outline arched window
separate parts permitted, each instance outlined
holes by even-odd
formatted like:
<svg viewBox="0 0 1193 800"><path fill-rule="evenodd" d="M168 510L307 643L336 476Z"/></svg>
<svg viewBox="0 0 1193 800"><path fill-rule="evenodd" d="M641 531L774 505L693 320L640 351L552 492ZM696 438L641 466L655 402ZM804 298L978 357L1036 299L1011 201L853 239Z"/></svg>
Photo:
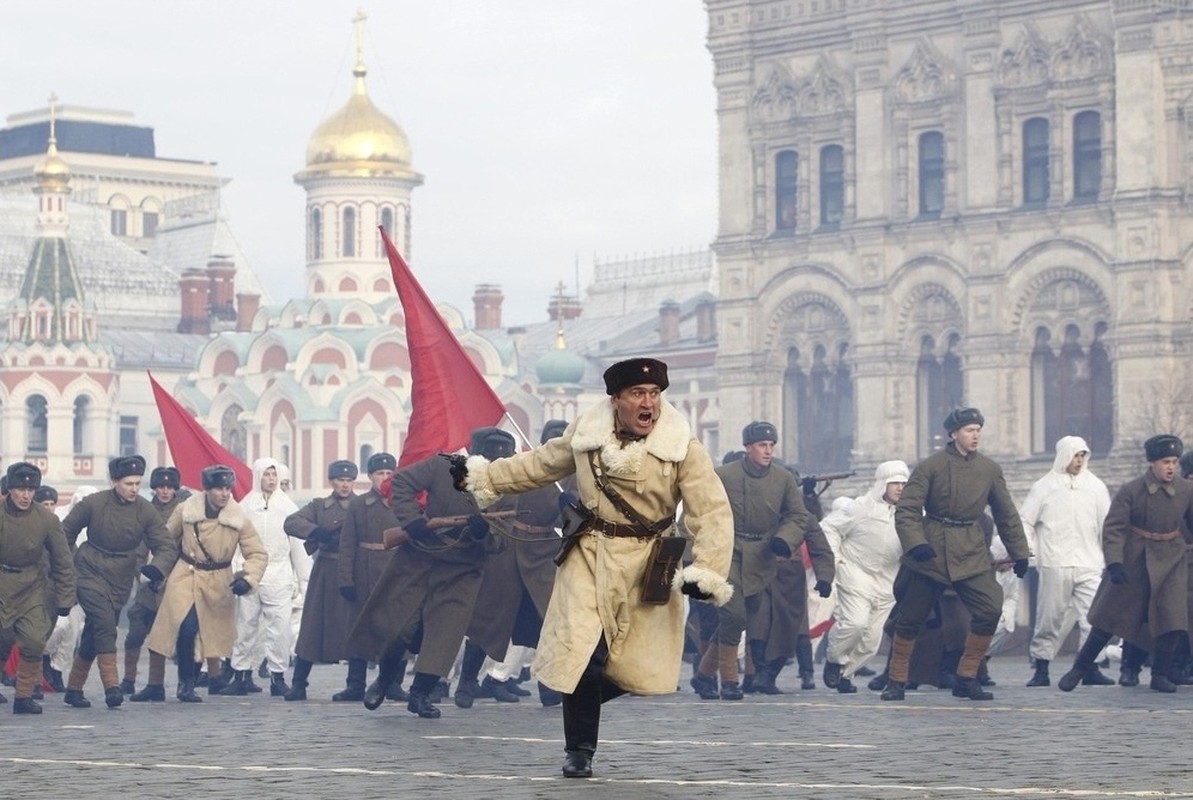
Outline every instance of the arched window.
<svg viewBox="0 0 1193 800"><path fill-rule="evenodd" d="M1023 202L1025 206L1043 206L1050 197L1049 171L1049 122L1043 118L1032 118L1025 122L1023 128Z"/></svg>
<svg viewBox="0 0 1193 800"><path fill-rule="evenodd" d="M949 337L948 345L943 356L937 357L935 340L929 335L924 335L921 340L920 356L917 366L917 456L923 458L944 446L948 441L941 423L950 411L963 405L963 378L960 358L957 352L960 344L960 335L954 334Z"/></svg>
<svg viewBox="0 0 1193 800"><path fill-rule="evenodd" d="M784 378L784 452L789 459L793 453L802 472L809 473L848 468L853 444L853 387L849 368L844 362L847 346L842 344L836 353L830 353L824 345L815 344L811 362L805 369L799 348L790 348L788 355L788 365Z"/></svg>
<svg viewBox="0 0 1193 800"><path fill-rule="evenodd" d="M798 154L794 151L781 151L775 155L775 231L791 233L795 231L797 222Z"/></svg>
<svg viewBox="0 0 1193 800"><path fill-rule="evenodd" d="M944 205L945 153L943 134L937 131L929 131L919 137L919 216L927 218L940 218Z"/></svg>
<svg viewBox="0 0 1193 800"><path fill-rule="evenodd" d="M1100 114L1095 111L1083 111L1074 117L1073 137L1074 147L1074 202L1089 202L1096 201L1101 187L1102 176L1101 129Z"/></svg>
<svg viewBox="0 0 1193 800"><path fill-rule="evenodd" d="M323 236L322 215L320 209L316 208L311 210L309 222L309 231L310 243L309 256L311 260L317 260L322 258L322 246Z"/></svg>
<svg viewBox="0 0 1193 800"><path fill-rule="evenodd" d="M47 401L42 395L31 395L26 402L26 439L27 443L26 452L33 454L43 454L47 452L48 444L47 409Z"/></svg>
<svg viewBox="0 0 1193 800"><path fill-rule="evenodd" d="M242 461L247 461L246 452L246 432L243 424L240 419L243 409L238 405L233 404L226 409L221 418L220 441L222 446Z"/></svg>
<svg viewBox="0 0 1193 800"><path fill-rule="evenodd" d="M342 219L343 223L342 228L342 256L346 258L354 257L356 253L356 212L354 207L347 207L343 209Z"/></svg>
<svg viewBox="0 0 1193 800"><path fill-rule="evenodd" d="M394 223L395 217L393 208L387 206L382 209L380 215L380 224L386 235L392 242L394 238ZM376 253L377 257L382 257L384 247L379 235L376 239Z"/></svg>
<svg viewBox="0 0 1193 800"><path fill-rule="evenodd" d="M362 475L368 474L368 464L369 460L375 452L374 447L370 444L362 444L360 448L360 455L359 470Z"/></svg>
<svg viewBox="0 0 1193 800"><path fill-rule="evenodd" d="M820 220L822 228L833 229L838 227L843 217L844 203L844 156L842 147L838 145L830 145L821 149L820 156Z"/></svg>
<svg viewBox="0 0 1193 800"><path fill-rule="evenodd" d="M1050 453L1058 440L1065 435L1077 435L1085 438L1094 453L1107 453L1113 442L1112 372L1110 359L1101 340L1107 329L1106 323L1098 323L1087 347L1083 342L1083 333L1076 324L1066 325L1059 348L1054 348L1050 330L1044 326L1037 328L1032 358L1033 453Z"/></svg>
<svg viewBox="0 0 1193 800"><path fill-rule="evenodd" d="M88 420L90 401L86 396L80 396L74 401L73 422L73 453L77 455L87 454L89 450L88 446Z"/></svg>

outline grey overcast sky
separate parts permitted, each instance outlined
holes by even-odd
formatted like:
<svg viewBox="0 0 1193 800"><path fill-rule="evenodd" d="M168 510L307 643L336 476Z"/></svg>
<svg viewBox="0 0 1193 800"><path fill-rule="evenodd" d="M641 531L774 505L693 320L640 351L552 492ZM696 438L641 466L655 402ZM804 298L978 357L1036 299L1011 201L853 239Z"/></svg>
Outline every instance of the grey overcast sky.
<svg viewBox="0 0 1193 800"><path fill-rule="evenodd" d="M0 5L0 116L41 107L52 90L66 104L133 111L137 123L155 128L158 156L218 162L218 172L232 180L223 200L235 232L276 303L302 293L304 193L292 178L303 166L307 140L318 123L348 100L354 54L353 17L359 7L368 15L365 54L372 100L405 129L412 143L414 166L427 180L415 193L412 266L433 300L455 304L471 319L471 294L475 283L500 283L505 291L505 324L541 321L554 285L563 280L573 292L578 259L581 285L588 284L593 260L705 247L715 237L717 155L711 59L705 47L707 16L699 0L239 0L4 0Z"/></svg>

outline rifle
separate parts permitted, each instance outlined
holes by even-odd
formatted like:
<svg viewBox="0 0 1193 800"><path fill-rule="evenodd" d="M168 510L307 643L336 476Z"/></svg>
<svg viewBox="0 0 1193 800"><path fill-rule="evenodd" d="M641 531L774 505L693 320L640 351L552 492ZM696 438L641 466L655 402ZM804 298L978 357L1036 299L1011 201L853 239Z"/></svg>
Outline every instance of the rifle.
<svg viewBox="0 0 1193 800"><path fill-rule="evenodd" d="M841 479L846 479L855 476L856 472L851 470L847 472L839 472L808 476L801 479L801 487L805 493L820 495L830 486L833 481ZM823 483L824 485L816 490L816 483Z"/></svg>
<svg viewBox="0 0 1193 800"><path fill-rule="evenodd" d="M462 527L468 523L469 515L457 515L453 516L427 518L427 526L434 530ZM409 535L402 526L387 529L383 531L383 543L386 550L395 548L409 541ZM513 510L491 512L482 512L481 516L490 521L501 519L507 519L516 517L517 512Z"/></svg>

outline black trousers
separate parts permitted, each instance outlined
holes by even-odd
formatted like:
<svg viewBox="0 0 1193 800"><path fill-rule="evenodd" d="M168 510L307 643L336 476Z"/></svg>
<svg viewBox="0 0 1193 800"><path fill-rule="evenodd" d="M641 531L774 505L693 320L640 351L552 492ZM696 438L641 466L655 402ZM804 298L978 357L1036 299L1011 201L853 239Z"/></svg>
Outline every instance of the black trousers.
<svg viewBox="0 0 1193 800"><path fill-rule="evenodd" d="M594 754L598 741L601 707L603 703L627 693L604 675L604 668L609 654L607 644L603 637L598 643L573 693L564 693L562 704L566 751Z"/></svg>

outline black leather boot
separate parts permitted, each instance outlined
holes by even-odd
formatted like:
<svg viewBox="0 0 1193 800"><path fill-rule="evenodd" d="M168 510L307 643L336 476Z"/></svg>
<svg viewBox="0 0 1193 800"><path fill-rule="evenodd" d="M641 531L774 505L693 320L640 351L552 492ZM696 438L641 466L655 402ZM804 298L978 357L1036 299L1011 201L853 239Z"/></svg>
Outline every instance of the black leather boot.
<svg viewBox="0 0 1193 800"><path fill-rule="evenodd" d="M409 698L408 693L403 689L402 684L406 672L407 664L407 660L401 660L398 665L395 678L386 694L386 699L393 702L406 702Z"/></svg>
<svg viewBox="0 0 1193 800"><path fill-rule="evenodd" d="M801 634L797 638L795 656L799 672L802 690L808 690L815 689L813 653L809 636Z"/></svg>
<svg viewBox="0 0 1193 800"><path fill-rule="evenodd" d="M399 650L395 649L398 655L383 656L379 665L377 677L362 694L363 705L369 710L374 710L382 704L390 687L397 678L398 663L403 663L400 657L404 650L404 646ZM353 663L350 660L350 676ZM362 659L361 664L365 665Z"/></svg>
<svg viewBox="0 0 1193 800"><path fill-rule="evenodd" d="M841 679L842 665L826 661L823 672L822 679L825 686L829 688L836 688Z"/></svg>
<svg viewBox="0 0 1193 800"><path fill-rule="evenodd" d="M440 718L441 714L440 710L431 702L429 692L417 691L412 688L409 692L409 699L407 705L407 710L423 719L435 719Z"/></svg>
<svg viewBox="0 0 1193 800"><path fill-rule="evenodd" d="M251 670L235 670L231 681L223 688L219 691L219 695L224 696L244 696L248 694L247 682L251 677ZM181 670L181 658L178 663Z"/></svg>
<svg viewBox="0 0 1193 800"><path fill-rule="evenodd" d="M64 703L75 708L90 708L92 703L84 697L83 690L79 689L77 690L67 689L64 694Z"/></svg>
<svg viewBox="0 0 1193 800"><path fill-rule="evenodd" d="M582 693L563 694L563 715L565 738L565 760L562 766L562 776L569 778L588 778L592 776L592 762L599 734L600 708L600 698L599 689L585 683L583 679L576 689Z"/></svg>
<svg viewBox="0 0 1193 800"><path fill-rule="evenodd" d="M881 695L881 700L886 701L901 701L905 700L905 682L888 679Z"/></svg>
<svg viewBox="0 0 1193 800"><path fill-rule="evenodd" d="M1081 648L1074 662L1073 666L1058 682L1058 687L1061 691L1070 692L1076 687L1089 672L1097 670L1095 659L1110 639L1110 633L1094 627Z"/></svg>
<svg viewBox="0 0 1193 800"><path fill-rule="evenodd" d="M367 672L367 661L363 659L348 659L348 671L345 689L333 695L332 700L336 702L352 701L357 702L364 700L366 695L365 685ZM384 689L381 697L384 699Z"/></svg>
<svg viewBox="0 0 1193 800"><path fill-rule="evenodd" d="M31 698L15 698L13 702L13 714L43 714L42 706Z"/></svg>
<svg viewBox="0 0 1193 800"><path fill-rule="evenodd" d="M1049 660L1041 659L1036 659L1034 667L1035 671L1032 677L1026 685L1028 687L1041 687L1050 685L1049 668Z"/></svg>
<svg viewBox="0 0 1193 800"><path fill-rule="evenodd" d="M290 691L290 687L285 683L284 673L280 672L270 672L270 697L284 697Z"/></svg>
<svg viewBox="0 0 1193 800"><path fill-rule="evenodd" d="M201 703L202 699L195 690L195 683L197 676L198 668L194 660L194 648L195 640L193 636L180 635L178 639L176 651L176 658L178 667L178 685L176 695L179 702L188 703Z"/></svg>
<svg viewBox="0 0 1193 800"><path fill-rule="evenodd" d="M563 699L563 695L559 692L551 689L539 681L538 686L540 701L543 707L552 707L560 705Z"/></svg>
<svg viewBox="0 0 1193 800"><path fill-rule="evenodd" d="M981 683L977 677L965 677L957 675L955 679L952 693L954 697L979 701L986 701L993 700L994 696L992 693L985 691Z"/></svg>
<svg viewBox="0 0 1193 800"><path fill-rule="evenodd" d="M131 702L161 702L165 700L165 696L164 685L156 685L148 684L140 690L129 697Z"/></svg>

